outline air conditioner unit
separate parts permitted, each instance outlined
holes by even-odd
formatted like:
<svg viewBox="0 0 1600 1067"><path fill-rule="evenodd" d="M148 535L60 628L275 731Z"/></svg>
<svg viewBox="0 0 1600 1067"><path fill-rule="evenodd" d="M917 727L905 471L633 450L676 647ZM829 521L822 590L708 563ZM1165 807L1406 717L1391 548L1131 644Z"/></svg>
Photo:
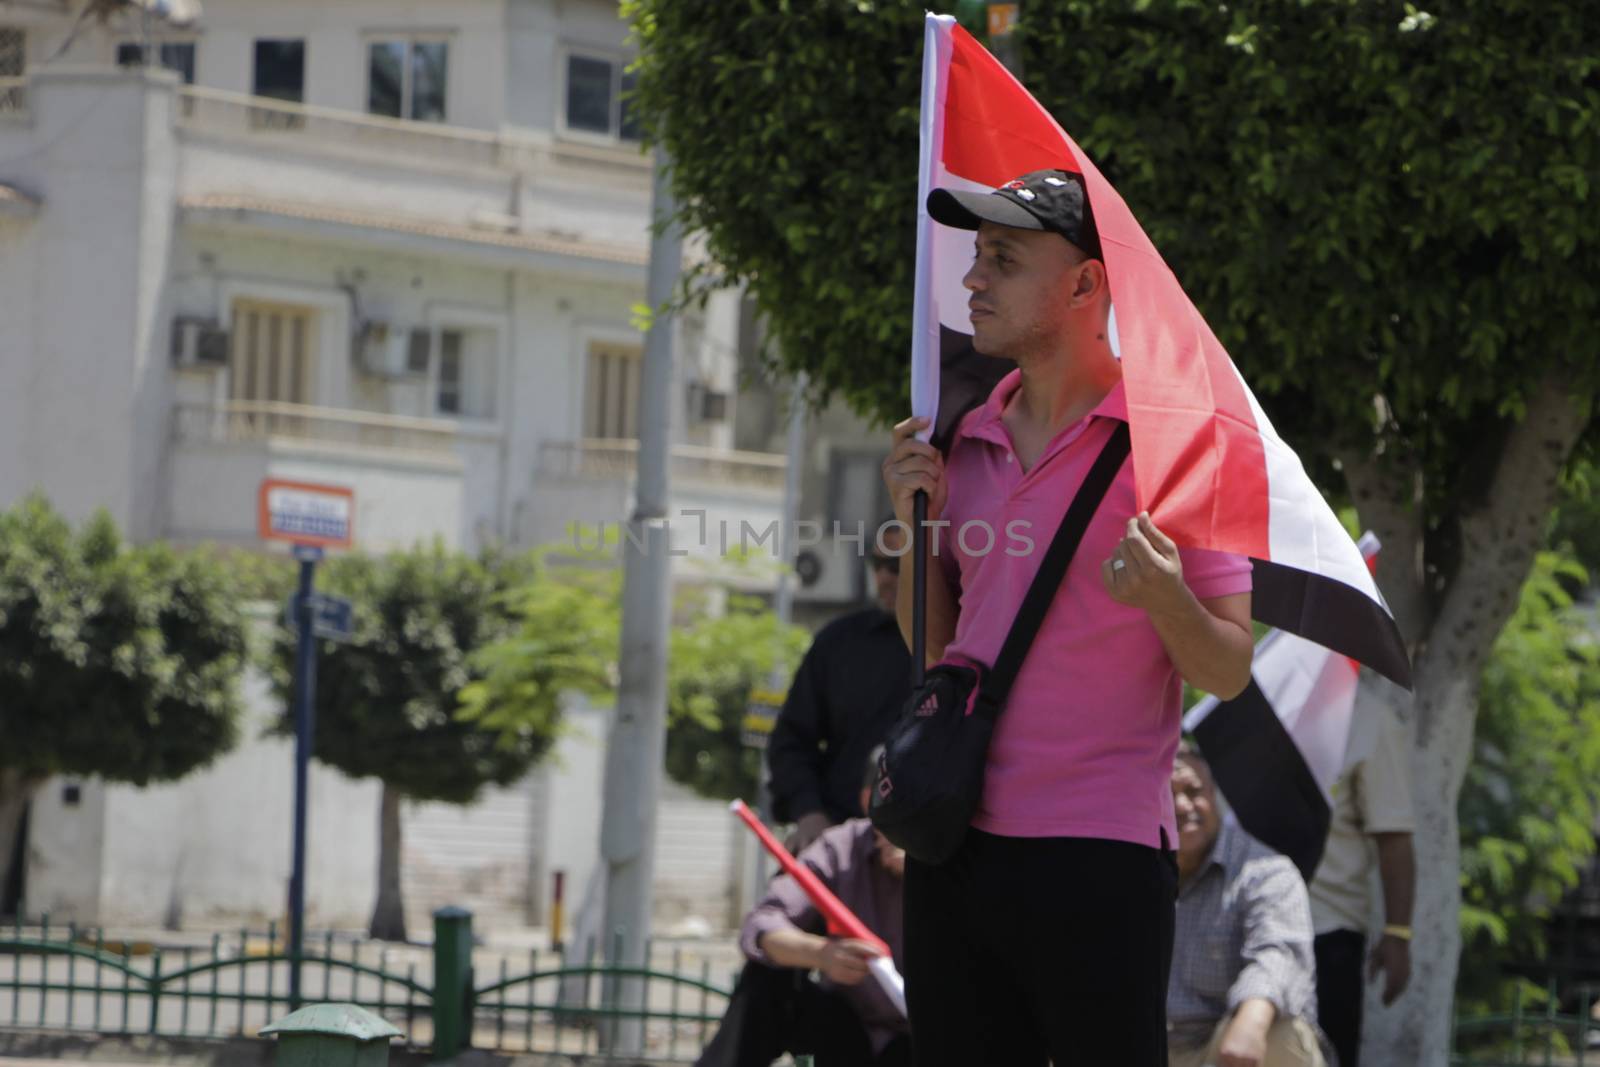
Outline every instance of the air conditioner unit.
<svg viewBox="0 0 1600 1067"><path fill-rule="evenodd" d="M217 367L227 365L229 357L229 341L227 331L221 328L215 320L182 316L174 318L171 331L171 353L174 365L180 367Z"/></svg>
<svg viewBox="0 0 1600 1067"><path fill-rule="evenodd" d="M361 372L371 376L385 378L401 377L407 374L407 347L409 343L409 332L384 321L368 320L362 323L356 339L356 360Z"/></svg>
<svg viewBox="0 0 1600 1067"><path fill-rule="evenodd" d="M707 389L702 394L700 410L701 421L719 423L728 421L729 415L729 394L725 392Z"/></svg>
<svg viewBox="0 0 1600 1067"><path fill-rule="evenodd" d="M689 418L692 422L703 423L725 423L729 417L729 394L711 389L703 384L695 382L687 385L687 406Z"/></svg>
<svg viewBox="0 0 1600 1067"><path fill-rule="evenodd" d="M868 542L859 547L853 540L836 539L830 534L823 537L821 543L801 549L796 558L796 574L795 599L800 602L841 605L861 602L865 594L867 554L871 551L871 532L867 531Z"/></svg>

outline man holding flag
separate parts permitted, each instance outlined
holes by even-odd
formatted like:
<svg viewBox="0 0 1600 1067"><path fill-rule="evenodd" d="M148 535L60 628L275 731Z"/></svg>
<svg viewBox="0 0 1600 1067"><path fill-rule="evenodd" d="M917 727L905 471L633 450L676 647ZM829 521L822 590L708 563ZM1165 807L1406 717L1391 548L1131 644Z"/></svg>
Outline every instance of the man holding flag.
<svg viewBox="0 0 1600 1067"><path fill-rule="evenodd" d="M1164 1005L1173 926L1175 826L1168 777L1180 730L1181 680L1230 697L1246 686L1251 654L1249 561L1223 553L1178 549L1136 505L1132 467L1125 463L1088 528L997 721L979 812L962 850L945 865L908 863L906 893L907 980L917 1063L1017 1065L1078 1062L1160 1065L1165 1055ZM1023 175L990 193L935 191L927 207L938 222L975 233L977 258L965 278L977 351L1013 360L1018 367L956 428L948 460L913 436L927 421L913 418L898 426L884 474L900 521L911 522L916 492L929 496L928 522L937 528L926 621L929 658L991 665L1039 560L1034 552L1002 551L992 532L1021 523L1038 538L1051 532L1117 423L1127 419L1120 367L1108 341L1109 293L1081 178L1061 169ZM908 589L900 597L902 625L909 635L911 600Z"/></svg>
<svg viewBox="0 0 1600 1067"><path fill-rule="evenodd" d="M899 617L910 645L925 636L928 658L991 666L1039 565L1039 557L1101 450L1126 422L1133 448L1085 530L995 719L976 813L957 853L943 864L906 863L906 990L918 1064L1165 1064L1165 1002L1177 879L1173 802L1168 780L1179 735L1181 680L1230 698L1250 682L1251 617L1317 642L1409 684L1404 645L1355 547L1120 197L1060 126L995 59L947 17L929 15L925 50L911 419L899 424L884 472L899 521L911 523L924 492L931 537L920 529L913 559L929 561L923 611L914 583L902 583ZM1016 365L986 395L972 383L992 380L1000 359Z"/></svg>
<svg viewBox="0 0 1600 1067"><path fill-rule="evenodd" d="M876 958L901 954L904 853L884 839L867 819L857 817L825 830L793 860L742 803L733 808L791 873L779 873L741 927L740 946L749 961L741 974L716 1036L696 1061L696 1067L767 1067L784 1052L811 1055L817 1067L905 1067L910 1061L906 1022L898 992L887 990ZM858 794L860 810L866 806L878 755L875 749L866 761L868 779ZM834 933L839 911L846 911L856 933Z"/></svg>

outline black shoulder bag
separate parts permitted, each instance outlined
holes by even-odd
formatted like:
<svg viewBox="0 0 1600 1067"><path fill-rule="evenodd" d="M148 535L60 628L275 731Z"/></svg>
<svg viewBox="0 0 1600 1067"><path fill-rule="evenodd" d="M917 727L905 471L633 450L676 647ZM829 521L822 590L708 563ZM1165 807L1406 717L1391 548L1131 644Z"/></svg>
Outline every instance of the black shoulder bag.
<svg viewBox="0 0 1600 1067"><path fill-rule="evenodd" d="M870 818L883 834L919 862L940 864L956 853L981 798L987 754L994 723L1088 525L1130 449L1128 424L1120 422L1077 492L1043 558L993 667L983 674L973 667L942 662L929 670L922 685L912 693L886 738L870 803Z"/></svg>

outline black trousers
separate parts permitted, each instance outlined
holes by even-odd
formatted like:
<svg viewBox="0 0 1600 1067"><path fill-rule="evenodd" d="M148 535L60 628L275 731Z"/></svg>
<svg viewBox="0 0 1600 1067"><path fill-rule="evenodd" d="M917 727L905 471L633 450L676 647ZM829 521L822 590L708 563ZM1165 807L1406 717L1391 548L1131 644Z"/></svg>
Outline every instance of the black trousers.
<svg viewBox="0 0 1600 1067"><path fill-rule="evenodd" d="M909 1041L900 1036L875 1057L868 1035L852 1005L841 996L822 988L801 971L768 967L754 962L745 965L716 1035L697 1060L696 1067L767 1067L783 1053L812 1055L816 1067L910 1067Z"/></svg>
<svg viewBox="0 0 1600 1067"><path fill-rule="evenodd" d="M906 976L915 1067L1044 1067L1166 1067L1165 1003L1174 932L1177 867L1173 852L1124 842L1082 838L1006 838L971 830L956 857L936 867L907 860L905 882Z"/></svg>
<svg viewBox="0 0 1600 1067"><path fill-rule="evenodd" d="M1317 972L1318 1022L1336 1052L1340 1067L1357 1067L1360 1042L1364 988L1365 936L1354 930L1338 930L1315 937L1314 946Z"/></svg>

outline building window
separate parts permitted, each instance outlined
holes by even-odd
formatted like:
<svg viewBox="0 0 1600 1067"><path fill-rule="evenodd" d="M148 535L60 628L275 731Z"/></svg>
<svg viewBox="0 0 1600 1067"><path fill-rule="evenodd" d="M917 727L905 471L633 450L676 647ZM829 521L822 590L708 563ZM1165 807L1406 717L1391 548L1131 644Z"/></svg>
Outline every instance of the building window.
<svg viewBox="0 0 1600 1067"><path fill-rule="evenodd" d="M304 93L305 45L304 39L257 39L254 44L254 60L252 89L253 95L302 104Z"/></svg>
<svg viewBox="0 0 1600 1067"><path fill-rule="evenodd" d="M449 326L432 330L421 328L413 330L408 340L407 372L429 376L434 414L447 417L489 420L495 418L495 404L498 334L494 329Z"/></svg>
<svg viewBox="0 0 1600 1067"><path fill-rule="evenodd" d="M638 345L592 342L588 348L584 416L584 436L588 438L613 439L630 439L637 437L637 412L641 373L642 351Z"/></svg>
<svg viewBox="0 0 1600 1067"><path fill-rule="evenodd" d="M230 395L233 400L245 402L307 404L313 397L312 375L313 311L293 306L241 300L233 306L230 370Z"/></svg>
<svg viewBox="0 0 1600 1067"><path fill-rule="evenodd" d="M630 96L635 84L635 75L625 69L626 63L618 59L573 53L568 56L566 86L566 126L568 130L599 134L630 141L639 141L640 132L632 111Z"/></svg>
<svg viewBox="0 0 1600 1067"><path fill-rule="evenodd" d="M446 91L448 67L448 46L446 41L403 39L371 42L368 47L368 111L373 114L423 121L443 122L446 116Z"/></svg>
<svg viewBox="0 0 1600 1067"><path fill-rule="evenodd" d="M0 78L19 79L23 76L26 66L26 33L22 29L10 27L0 27ZM26 106L26 87L19 82L0 87L0 113L11 113L23 111Z"/></svg>
<svg viewBox="0 0 1600 1067"><path fill-rule="evenodd" d="M0 77L11 78L23 76L26 65L26 33L23 29L11 27L0 27Z"/></svg>
<svg viewBox="0 0 1600 1067"><path fill-rule="evenodd" d="M185 85L193 85L195 80L195 44L191 42L167 42L152 47L156 64L163 68L177 72ZM122 66L146 66L145 46L138 42L124 42L117 45L116 62Z"/></svg>

